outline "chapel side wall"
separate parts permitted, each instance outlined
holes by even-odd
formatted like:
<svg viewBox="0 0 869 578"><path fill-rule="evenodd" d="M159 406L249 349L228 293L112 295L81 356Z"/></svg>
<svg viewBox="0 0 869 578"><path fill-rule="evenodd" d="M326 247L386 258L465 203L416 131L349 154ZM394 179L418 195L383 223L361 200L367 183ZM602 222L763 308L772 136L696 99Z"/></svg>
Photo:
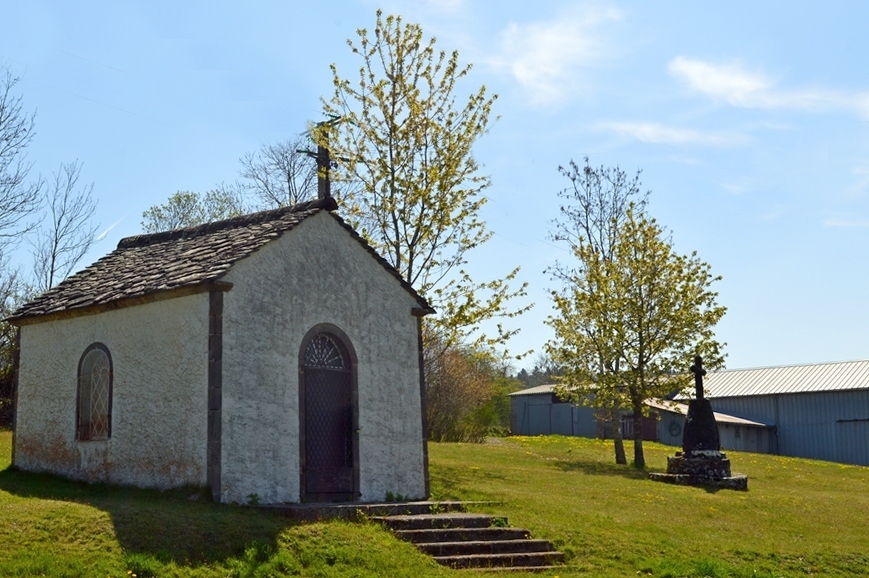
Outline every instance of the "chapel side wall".
<svg viewBox="0 0 869 578"><path fill-rule="evenodd" d="M81 480L161 488L206 484L208 321L208 293L204 293L63 320L25 325L21 329L18 411L15 436L15 465L24 470L50 472ZM79 361L86 348L96 342L104 344L110 352L113 369L111 435L108 441L76 441L77 376Z"/></svg>
<svg viewBox="0 0 869 578"><path fill-rule="evenodd" d="M360 501L383 500L387 491L413 498L424 498L425 486L417 331L417 320L410 311L419 305L383 267L327 213L319 213L234 266L224 279L234 285L224 301L223 416L221 470L221 500L245 502L254 494L264 503L297 502L300 498L299 395L299 355L303 336L317 324L332 324L346 333L357 356Z"/></svg>

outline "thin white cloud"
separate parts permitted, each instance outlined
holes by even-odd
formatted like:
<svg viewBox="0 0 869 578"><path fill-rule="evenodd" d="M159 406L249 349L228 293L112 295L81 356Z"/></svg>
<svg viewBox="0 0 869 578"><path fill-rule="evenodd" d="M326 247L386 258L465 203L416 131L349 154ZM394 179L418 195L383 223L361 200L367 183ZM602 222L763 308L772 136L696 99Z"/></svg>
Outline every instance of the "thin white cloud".
<svg viewBox="0 0 869 578"><path fill-rule="evenodd" d="M749 71L738 63L724 64L715 64L696 59L680 56L671 61L668 66L670 74L686 83L692 90L737 107L748 108L812 110L839 109L853 109L865 116L869 116L869 92L858 93L815 88L786 90L777 87L773 79L762 73Z"/></svg>
<svg viewBox="0 0 869 578"><path fill-rule="evenodd" d="M747 136L736 133L712 132L705 132L692 129L679 128L652 122L604 122L597 125L598 129L611 131L623 136L644 142L658 144L692 144L712 146L732 146L744 143L748 140Z"/></svg>
<svg viewBox="0 0 869 578"><path fill-rule="evenodd" d="M728 192L734 195L740 195L747 191L747 187L745 185L734 183L718 183L722 188Z"/></svg>
<svg viewBox="0 0 869 578"><path fill-rule="evenodd" d="M539 105L552 105L563 101L580 89L580 70L596 64L611 53L599 32L602 25L622 19L622 12L614 8L582 8L550 20L524 24L510 23L501 33L501 54L498 60L527 92L532 103Z"/></svg>
<svg viewBox="0 0 869 578"><path fill-rule="evenodd" d="M823 222L823 226L837 228L869 228L869 219L861 219L832 217L824 220Z"/></svg>
<svg viewBox="0 0 869 578"><path fill-rule="evenodd" d="M768 221L775 221L780 219L792 211L789 206L782 204L776 204L765 213L760 216L761 220Z"/></svg>
<svg viewBox="0 0 869 578"><path fill-rule="evenodd" d="M861 199L865 197L869 194L869 165L858 165L851 171L855 177L855 182L850 188L846 190L846 198L851 199Z"/></svg>

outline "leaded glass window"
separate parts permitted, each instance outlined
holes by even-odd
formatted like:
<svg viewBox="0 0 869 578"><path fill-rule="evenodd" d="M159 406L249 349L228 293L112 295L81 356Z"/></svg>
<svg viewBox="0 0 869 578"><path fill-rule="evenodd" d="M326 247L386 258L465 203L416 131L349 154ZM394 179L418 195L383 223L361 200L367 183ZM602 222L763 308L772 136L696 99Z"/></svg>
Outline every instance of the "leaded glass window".
<svg viewBox="0 0 869 578"><path fill-rule="evenodd" d="M305 350L304 366L310 367L332 369L346 369L347 366L342 353L342 349L331 335L327 333L319 333L309 342Z"/></svg>
<svg viewBox="0 0 869 578"><path fill-rule="evenodd" d="M108 350L101 344L93 344L85 352L80 360L78 380L77 436L80 441L92 441L105 440L110 438L111 418L112 370L111 359Z"/></svg>

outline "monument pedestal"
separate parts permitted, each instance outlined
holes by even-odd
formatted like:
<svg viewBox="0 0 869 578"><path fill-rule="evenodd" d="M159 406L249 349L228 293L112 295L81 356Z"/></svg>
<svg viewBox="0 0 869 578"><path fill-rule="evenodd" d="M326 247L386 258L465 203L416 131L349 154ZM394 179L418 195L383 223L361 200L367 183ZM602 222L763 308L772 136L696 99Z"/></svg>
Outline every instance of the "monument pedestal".
<svg viewBox="0 0 869 578"><path fill-rule="evenodd" d="M732 475L729 461L724 453L716 450L700 450L691 452L677 452L675 457L668 457L667 473L650 473L650 479L663 482L682 485L707 486L738 490L747 490L747 476L740 474Z"/></svg>

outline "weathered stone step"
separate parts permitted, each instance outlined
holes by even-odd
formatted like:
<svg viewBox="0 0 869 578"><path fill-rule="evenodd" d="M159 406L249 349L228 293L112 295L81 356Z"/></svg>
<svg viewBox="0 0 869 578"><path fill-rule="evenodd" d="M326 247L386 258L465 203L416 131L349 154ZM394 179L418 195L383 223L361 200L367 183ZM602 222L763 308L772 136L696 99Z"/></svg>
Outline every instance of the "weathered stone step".
<svg viewBox="0 0 869 578"><path fill-rule="evenodd" d="M519 566L513 567L509 566L497 567L482 567L472 568L473 571L478 572L496 572L500 574L508 572L521 572L525 573L534 572L543 572L553 570L563 570L564 566L563 564L557 564L555 565L531 566ZM458 570L462 569L456 568Z"/></svg>
<svg viewBox="0 0 869 578"><path fill-rule="evenodd" d="M546 552L552 552L554 549L548 540L536 539L521 539L515 540L469 541L450 542L416 543L418 549L432 556L454 556L478 554L496 554Z"/></svg>
<svg viewBox="0 0 869 578"><path fill-rule="evenodd" d="M451 542L468 541L488 541L521 540L529 537L529 533L526 529L516 528L488 527L490 528L456 528L401 530L395 531L395 535L401 539L415 543Z"/></svg>
<svg viewBox="0 0 869 578"><path fill-rule="evenodd" d="M375 516L370 519L381 523L393 530L437 529L454 528L473 528L506 527L507 523L507 517L467 513L439 513L437 514L403 515Z"/></svg>
<svg viewBox="0 0 869 578"><path fill-rule="evenodd" d="M341 518L346 519L356 519L360 514L365 516L422 515L438 512L448 513L455 512L463 512L468 505L486 504L490 506L491 502L471 502L449 501L438 502L428 501L418 501L416 502L356 503L337 503L278 504L260 505L259 508L297 519L306 520L329 519Z"/></svg>
<svg viewBox="0 0 869 578"><path fill-rule="evenodd" d="M374 516L370 518L393 531L397 538L414 543L418 548L441 564L458 569L466 568L535 571L557 567L564 562L564 553L556 551L548 540L532 540L527 529L507 527L507 517L467 513L441 513L435 514Z"/></svg>
<svg viewBox="0 0 869 578"><path fill-rule="evenodd" d="M489 554L442 556L435 556L434 559L439 563L454 568L477 568L500 567L530 567L549 566L562 563L565 556L560 552L553 551L551 552L521 553Z"/></svg>

